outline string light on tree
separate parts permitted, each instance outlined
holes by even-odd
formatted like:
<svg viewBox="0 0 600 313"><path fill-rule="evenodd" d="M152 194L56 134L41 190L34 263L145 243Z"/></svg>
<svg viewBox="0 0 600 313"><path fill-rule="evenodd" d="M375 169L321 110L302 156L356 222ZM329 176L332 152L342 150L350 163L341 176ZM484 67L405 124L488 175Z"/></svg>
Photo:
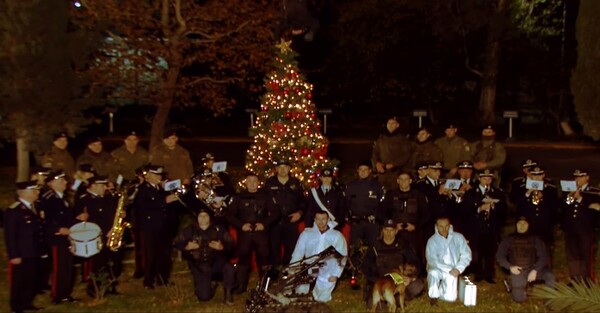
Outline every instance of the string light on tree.
<svg viewBox="0 0 600 313"><path fill-rule="evenodd" d="M327 167L332 168L337 172L338 161L327 159L328 141L320 132L320 122L317 117L315 105L312 101L312 85L307 82L299 71L295 58L298 54L290 48L291 42L282 40L276 47L273 69L265 79L266 92L261 99L260 111L257 116L256 122L251 130L254 140L246 155L246 169L255 173L261 177L266 178L274 174L274 161L284 159L292 163L291 173L307 186L314 186L320 170Z"/></svg>

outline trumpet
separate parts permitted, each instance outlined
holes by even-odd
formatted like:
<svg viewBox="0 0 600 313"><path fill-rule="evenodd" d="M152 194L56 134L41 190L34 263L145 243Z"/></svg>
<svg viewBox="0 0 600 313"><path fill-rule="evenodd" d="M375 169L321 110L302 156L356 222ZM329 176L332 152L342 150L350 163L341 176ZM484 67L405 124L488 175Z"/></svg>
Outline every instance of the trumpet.
<svg viewBox="0 0 600 313"><path fill-rule="evenodd" d="M567 205L571 205L572 204L576 201L575 196L576 193L581 191L579 187L576 191L573 191L568 194L565 200L565 202Z"/></svg>
<svg viewBox="0 0 600 313"><path fill-rule="evenodd" d="M534 205L539 205L543 197L543 193L537 190L533 190L531 194L531 200Z"/></svg>

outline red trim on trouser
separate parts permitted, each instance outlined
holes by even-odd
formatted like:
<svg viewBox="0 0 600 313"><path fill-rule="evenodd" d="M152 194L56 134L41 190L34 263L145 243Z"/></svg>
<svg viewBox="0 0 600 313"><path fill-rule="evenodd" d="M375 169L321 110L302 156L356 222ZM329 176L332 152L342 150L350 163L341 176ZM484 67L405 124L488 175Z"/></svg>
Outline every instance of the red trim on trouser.
<svg viewBox="0 0 600 313"><path fill-rule="evenodd" d="M85 260L82 262L83 270L83 281L88 281L89 276L91 271L91 259L89 260Z"/></svg>
<svg viewBox="0 0 600 313"><path fill-rule="evenodd" d="M58 269L58 251L57 246L52 246L53 264L52 284L51 287L51 297L54 299L56 297L57 291Z"/></svg>
<svg viewBox="0 0 600 313"><path fill-rule="evenodd" d="M12 267L13 265L9 260L7 269L8 279L8 283L10 287L12 283Z"/></svg>

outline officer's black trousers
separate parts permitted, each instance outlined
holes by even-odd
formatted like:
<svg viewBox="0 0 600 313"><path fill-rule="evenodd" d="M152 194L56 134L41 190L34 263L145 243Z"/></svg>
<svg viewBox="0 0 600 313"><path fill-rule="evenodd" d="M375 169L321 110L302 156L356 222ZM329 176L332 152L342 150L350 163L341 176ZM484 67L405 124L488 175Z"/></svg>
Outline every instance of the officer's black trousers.
<svg viewBox="0 0 600 313"><path fill-rule="evenodd" d="M72 295L71 294L74 286L74 271L73 262L74 258L72 253L69 250L68 245L62 244L52 245L51 256L52 256L53 268L52 283L51 296L53 300L60 300Z"/></svg>
<svg viewBox="0 0 600 313"><path fill-rule="evenodd" d="M272 265L276 266L289 264L294 249L299 236L298 227L296 223L282 222L271 227L270 234L270 243L271 247L270 254L270 258ZM283 244L283 256L281 253L281 247Z"/></svg>
<svg viewBox="0 0 600 313"><path fill-rule="evenodd" d="M198 263L191 261L187 262L192 273L194 282L194 289L196 297L201 301L206 301L212 299L214 295L214 291L211 285L212 280L221 273L223 280L223 287L226 289L232 290L235 283L235 274L233 265L225 259L218 259L211 264L209 263Z"/></svg>
<svg viewBox="0 0 600 313"><path fill-rule="evenodd" d="M16 312L23 311L28 307L32 305L36 292L36 282L35 277L39 260L32 258L22 259L21 263L16 265L10 263L8 268L10 288L10 302L11 310Z"/></svg>

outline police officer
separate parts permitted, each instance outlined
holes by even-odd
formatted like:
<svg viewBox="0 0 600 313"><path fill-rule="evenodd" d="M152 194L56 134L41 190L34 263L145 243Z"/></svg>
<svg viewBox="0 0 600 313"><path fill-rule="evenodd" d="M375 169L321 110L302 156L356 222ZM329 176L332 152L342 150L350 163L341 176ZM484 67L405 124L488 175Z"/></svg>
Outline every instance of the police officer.
<svg viewBox="0 0 600 313"><path fill-rule="evenodd" d="M589 183L590 175L588 171L584 169L574 169L573 176L578 190L572 192L563 194L562 205L562 228L565 233L565 245L570 278L573 280L584 280L592 277L592 246L594 242L594 229L597 219L597 212L589 208L591 204L599 202L598 196L600 192L598 188L591 187Z"/></svg>
<svg viewBox="0 0 600 313"><path fill-rule="evenodd" d="M528 190L525 189L525 184L528 178L530 178L530 170L534 167L539 166L538 162L532 159L527 159L521 163L522 172L522 176L515 178L511 183L511 187L509 195L509 199L512 204L516 205L519 197Z"/></svg>
<svg viewBox="0 0 600 313"><path fill-rule="evenodd" d="M336 223L338 223L335 229L340 230L344 227L347 214L345 205L346 199L345 191L341 185L334 181L334 170L331 168L324 168L319 173L319 177L320 185L314 188L311 188L308 198L309 203L307 212L305 215L305 225L310 225L314 220L314 216L315 212L323 210L329 211L332 215Z"/></svg>
<svg viewBox="0 0 600 313"><path fill-rule="evenodd" d="M136 170L137 169L147 164L149 159L149 155L148 151L139 145L139 137L135 131L131 131L124 139L124 144L114 150L110 153L115 162L115 170L117 175L121 175L123 179L123 183L125 186L137 183Z"/></svg>
<svg viewBox="0 0 600 313"><path fill-rule="evenodd" d="M102 234L102 241L107 243L109 234L113 225L118 199L107 192L109 182L108 177L99 175L93 177L88 180L89 184L87 191L75 202L75 212L85 221L95 223L100 227ZM116 289L117 281L122 271L122 251L111 251L105 243L98 253L91 257L91 272L88 281L87 292L90 297L98 297L96 290L98 284L105 283L98 280L102 276L106 275L108 282L107 294L119 294Z"/></svg>
<svg viewBox="0 0 600 313"><path fill-rule="evenodd" d="M453 124L449 124L445 130L445 136L438 138L433 142L441 149L443 156L443 167L446 172L446 177L450 178L455 176L458 169L457 164L462 161L470 161L471 159L470 146L467 140L457 135L458 128Z"/></svg>
<svg viewBox="0 0 600 313"><path fill-rule="evenodd" d="M166 192L161 185L165 173L163 167L158 165L147 165L146 170L145 181L139 187L136 201L140 208L139 217L139 225L142 235L144 267L144 280L143 282L145 289L155 289L155 283L160 284L168 283L170 270L170 254L172 243L167 236L168 226L166 223L167 211L167 205L179 200L177 195Z"/></svg>
<svg viewBox="0 0 600 313"><path fill-rule="evenodd" d="M55 170L63 170L67 176L68 180L72 178L76 169L74 159L71 154L67 149L68 145L68 136L64 131L54 135L51 149L45 152L39 157L38 162L39 166Z"/></svg>
<svg viewBox="0 0 600 313"><path fill-rule="evenodd" d="M4 234L7 254L9 262L8 268L10 289L10 307L12 312L22 312L26 310L40 310L32 304L36 293L36 282L35 277L45 241L45 231L43 217L39 215L33 203L39 198L39 186L36 181L16 182L17 200L4 213Z"/></svg>
<svg viewBox="0 0 600 313"><path fill-rule="evenodd" d="M227 210L227 218L229 222L237 231L237 242L236 255L238 259L237 268L237 287L234 293L239 294L245 292L247 288L252 252L255 252L257 263L262 274L264 266L268 264L269 250L269 242L268 231L272 224L280 218L280 213L275 207L275 203L273 197L259 188L259 179L257 175L250 172L245 175L244 184L246 189L239 194L234 195L231 203Z"/></svg>
<svg viewBox="0 0 600 313"><path fill-rule="evenodd" d="M50 172L46 179L46 183L49 188L41 197L40 204L44 211L46 216L46 228L48 237L48 241L51 246L51 253L53 262L51 298L54 304L67 303L72 303L78 301L71 296L74 285L74 257L70 250L70 245L69 236L71 227L78 222L75 215L75 212L67 200L66 192L67 186L66 174L61 170ZM82 219L82 215L78 218Z"/></svg>
<svg viewBox="0 0 600 313"><path fill-rule="evenodd" d="M457 191L452 191L452 194L449 204L451 208L451 212L455 213L453 224L454 230L464 234L464 229L468 226L465 219L460 214L460 207L461 203L464 198L464 194L469 190L478 186L478 182L473 175L473 163L468 160L464 160L456 164L457 171L454 177L451 178L460 180L460 185Z"/></svg>
<svg viewBox="0 0 600 313"><path fill-rule="evenodd" d="M466 238L473 253L473 258L470 266L475 274L475 281L481 281L482 279L491 284L495 283L494 279L495 271L495 255L500 238L501 231L506 222L507 210L505 196L503 191L497 188L492 186L494 174L492 170L487 169L478 173L479 181L479 185L475 188L468 190L465 194L460 209L460 214L465 218L468 228L464 230Z"/></svg>
<svg viewBox="0 0 600 313"><path fill-rule="evenodd" d="M199 301L207 301L213 298L215 290L212 286L212 280L219 274L222 276L224 289L224 303L230 306L234 304L232 292L235 283L234 268L230 261L231 255L234 248L234 240L225 229L211 224L210 220L212 212L206 209L201 209L197 217L197 223L191 225L180 232L176 238L174 243L177 248L183 251L183 256L187 261L193 276L195 294Z"/></svg>
<svg viewBox="0 0 600 313"><path fill-rule="evenodd" d="M422 234L423 228L429 219L429 212L425 195L416 189L411 188L412 178L408 172L400 172L397 179L398 184L398 188L387 191L381 206L380 213L384 215L380 220L385 221L392 220L396 222L397 236L401 239L411 244L411 245L419 255L423 255L424 247L422 239Z"/></svg>
<svg viewBox="0 0 600 313"><path fill-rule="evenodd" d="M529 223L529 232L540 237L545 244L548 252L552 252L553 240L553 227L558 218L558 211L559 207L557 187L545 180L545 170L539 166L535 166L529 172L531 180L539 183L540 188L534 189L527 189L525 181L520 187L521 194L516 197L516 216L522 216L526 218Z"/></svg>
<svg viewBox="0 0 600 313"><path fill-rule="evenodd" d="M358 267L361 261L360 251L361 245L372 246L379 234L379 224L377 220L378 213L378 209L384 195L384 188L377 180L372 178L370 161L363 161L357 164L357 172L358 178L347 185L346 196L348 210L348 222L350 225L350 235L351 257L352 262Z"/></svg>
<svg viewBox="0 0 600 313"><path fill-rule="evenodd" d="M278 223L274 223L270 230L270 241L271 245L270 256L272 265L277 266L284 264L289 264L291 256L299 236L298 225L306 209L306 201L301 183L297 178L290 176L291 163L286 160L279 160L276 164L276 174L268 178L265 184L265 188L275 200L277 210L280 217ZM283 243L283 256L281 256L281 246Z"/></svg>
<svg viewBox="0 0 600 313"><path fill-rule="evenodd" d="M367 307L371 307L371 294L374 283L379 278L405 264L413 264L416 268L415 274L419 273L422 269L421 262L414 249L409 243L398 237L397 221L390 219L386 219L382 225L381 232L381 237L376 240L373 246L369 247L366 253L362 268L366 278L366 288L364 289L363 296L367 303ZM421 294L424 288L423 280L416 279L406 286L406 299L411 299L416 297Z"/></svg>
<svg viewBox="0 0 600 313"><path fill-rule="evenodd" d="M541 279L549 287L555 287L555 277L549 267L549 256L544 243L538 236L528 231L530 225L526 217L522 216L518 218L516 225L516 232L505 237L500 244L496 254L496 258L499 265L510 272L509 281L506 283L514 301L521 303L526 300L528 283L532 283Z"/></svg>
<svg viewBox="0 0 600 313"><path fill-rule="evenodd" d="M421 192L427 197L429 212L428 216L429 218L424 226L423 238L423 242L433 235L435 222L439 216L444 216L449 217L452 222L456 212L451 212L451 191L445 188L442 180L440 180L441 172L443 167L442 162L430 162L428 166L427 176L415 183L415 188Z"/></svg>

